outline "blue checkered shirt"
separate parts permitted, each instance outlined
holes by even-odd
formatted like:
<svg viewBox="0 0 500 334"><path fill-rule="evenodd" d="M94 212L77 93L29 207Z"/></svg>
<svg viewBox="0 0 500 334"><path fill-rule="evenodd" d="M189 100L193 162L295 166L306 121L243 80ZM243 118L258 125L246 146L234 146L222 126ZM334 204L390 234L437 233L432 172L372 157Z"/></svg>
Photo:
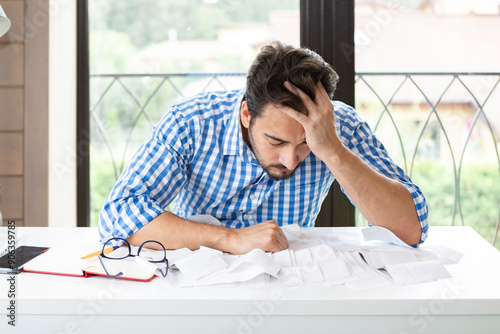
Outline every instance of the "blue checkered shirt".
<svg viewBox="0 0 500 334"><path fill-rule="evenodd" d="M235 228L245 227L274 219L279 225L296 224L302 227L312 227L331 185L335 178L326 165L311 152L290 179L278 181L271 179L259 164L253 153L243 140L240 124L240 107L244 90L224 92L207 92L173 105L156 126L150 136L133 157L112 190L101 212L99 223L99 231L102 241L115 237L127 238L163 212L169 203L175 201L175 214L184 218L199 214L208 214L220 220L226 227ZM422 241L426 239L428 226L427 220L428 212L424 196L420 190L398 166L391 160L382 144L378 141L367 124L361 120L353 108L338 101L333 101L337 133L343 144L377 171L402 183L412 195L422 228Z"/></svg>

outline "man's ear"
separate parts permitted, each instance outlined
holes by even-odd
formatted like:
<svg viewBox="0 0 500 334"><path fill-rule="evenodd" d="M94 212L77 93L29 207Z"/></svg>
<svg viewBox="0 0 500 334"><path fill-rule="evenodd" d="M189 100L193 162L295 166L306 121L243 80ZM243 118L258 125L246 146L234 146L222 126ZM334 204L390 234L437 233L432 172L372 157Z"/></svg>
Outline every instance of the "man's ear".
<svg viewBox="0 0 500 334"><path fill-rule="evenodd" d="M241 105L240 116L241 122L244 127L248 129L250 124L250 119L251 117L248 109L248 105L246 101L243 101Z"/></svg>

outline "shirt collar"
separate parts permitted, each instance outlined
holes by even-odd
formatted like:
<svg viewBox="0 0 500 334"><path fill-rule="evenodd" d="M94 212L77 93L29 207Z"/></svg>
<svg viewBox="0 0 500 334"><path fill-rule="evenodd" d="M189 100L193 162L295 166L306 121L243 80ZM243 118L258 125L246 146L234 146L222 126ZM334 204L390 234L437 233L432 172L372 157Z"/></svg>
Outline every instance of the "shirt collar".
<svg viewBox="0 0 500 334"><path fill-rule="evenodd" d="M222 150L224 155L236 155L240 156L243 161L249 163L258 164L254 154L243 139L240 120L240 115L241 105L245 91L246 90L241 90L241 96L235 105L230 118L224 131L223 137Z"/></svg>

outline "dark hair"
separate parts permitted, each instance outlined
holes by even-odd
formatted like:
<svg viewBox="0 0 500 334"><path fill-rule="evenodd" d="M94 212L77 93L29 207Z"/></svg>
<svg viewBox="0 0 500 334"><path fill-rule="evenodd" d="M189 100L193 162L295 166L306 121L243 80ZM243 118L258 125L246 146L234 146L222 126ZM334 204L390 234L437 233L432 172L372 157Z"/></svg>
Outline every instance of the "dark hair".
<svg viewBox="0 0 500 334"><path fill-rule="evenodd" d="M313 100L316 93L316 85L320 79L331 100L332 99L339 77L329 64L325 62L321 56L306 48L298 48L276 41L262 47L259 53L250 68L247 77L245 98L248 104L249 112L253 119L258 118L266 104L283 104L303 113L305 108L300 98L288 91L284 86L284 82L288 81L303 91Z"/></svg>

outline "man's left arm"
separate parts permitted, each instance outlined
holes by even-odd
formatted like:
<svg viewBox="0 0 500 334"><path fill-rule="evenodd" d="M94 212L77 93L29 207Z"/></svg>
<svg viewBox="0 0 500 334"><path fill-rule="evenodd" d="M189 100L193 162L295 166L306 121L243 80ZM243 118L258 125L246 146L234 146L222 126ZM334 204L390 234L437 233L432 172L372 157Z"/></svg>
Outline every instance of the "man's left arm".
<svg viewBox="0 0 500 334"><path fill-rule="evenodd" d="M420 243L424 238L423 231L427 223L426 207L424 208L425 214L417 213L417 205L425 206L425 200L416 186L412 185L416 190L407 189L400 181L388 177L377 171L341 143L335 129L335 121L332 103L322 85L318 82L315 100L313 101L301 90L286 82L285 86L301 98L308 112L308 116L285 106L280 108L284 113L298 121L304 127L307 143L312 152L326 164L351 200L371 224L388 228L402 240L411 245ZM422 198L419 205L413 198L418 196Z"/></svg>

